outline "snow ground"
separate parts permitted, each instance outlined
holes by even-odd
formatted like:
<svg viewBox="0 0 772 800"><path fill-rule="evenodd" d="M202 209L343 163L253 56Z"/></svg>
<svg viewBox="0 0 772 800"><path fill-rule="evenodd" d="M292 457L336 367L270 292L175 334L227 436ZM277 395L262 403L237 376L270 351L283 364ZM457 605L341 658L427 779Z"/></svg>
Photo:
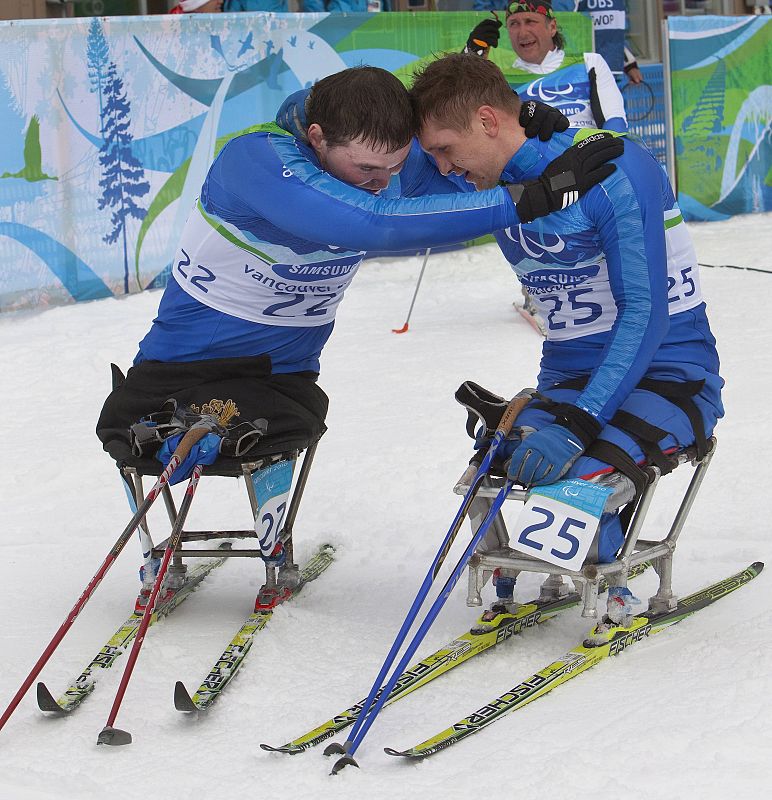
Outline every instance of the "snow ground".
<svg viewBox="0 0 772 800"><path fill-rule="evenodd" d="M32 690L0 735L0 800L65 800L214 797L404 798L435 793L451 800L500 791L523 800L558 795L583 800L605 795L640 798L756 798L768 783L772 714L772 675L768 668L772 638L772 582L768 573L710 609L594 670L457 746L419 764L404 764L385 757L382 746L407 747L435 733L570 649L590 626L572 611L457 670L381 714L357 756L362 767L331 778L319 748L293 758L261 752L258 742L282 744L365 695L460 500L450 492L469 455L463 412L452 399L459 382L470 378L505 395L533 383L541 343L510 305L519 292L496 246L431 257L407 335L391 334L405 319L421 260L410 258L365 263L340 312L336 331L323 357L322 384L332 399L328 433L320 446L296 527L297 550L302 557L327 540L338 545L338 560L323 578L275 614L234 683L205 718L196 720L176 713L171 702L176 678L194 688L251 607L260 579L256 563L238 559L223 566L169 619L150 630L116 724L135 734L130 748L95 747L126 660L107 673L95 693L72 718L48 720L37 711ZM159 293L0 317L0 372L3 376L0 499L3 516L3 553L0 709L8 702L130 516L113 467L92 432L109 384L109 362L127 366L156 309ZM673 587L686 594L757 560L772 561L766 439L772 430L769 418L772 274L706 268L701 278L722 360L727 415L718 428L719 449L679 545ZM41 675L55 692L78 672L127 612L136 589L137 553L132 541ZM690 226L701 262L772 268L772 213ZM200 488L189 525L247 525L244 489L234 481L210 478ZM477 612L466 607L462 580L419 651L424 655L467 628ZM654 536L683 488L688 468L663 481L647 530ZM517 586L522 600L534 593L540 579L527 575ZM655 577L647 574L635 584L640 598L654 594Z"/></svg>

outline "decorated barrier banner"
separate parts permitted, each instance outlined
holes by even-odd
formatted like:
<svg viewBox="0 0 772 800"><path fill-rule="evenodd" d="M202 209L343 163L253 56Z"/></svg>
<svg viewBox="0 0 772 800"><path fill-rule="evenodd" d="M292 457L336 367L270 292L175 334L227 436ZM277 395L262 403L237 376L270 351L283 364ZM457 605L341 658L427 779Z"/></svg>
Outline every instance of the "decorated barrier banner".
<svg viewBox="0 0 772 800"><path fill-rule="evenodd" d="M128 17L0 22L0 300L0 310L38 307L124 294L164 284L176 241L214 156L229 139L272 117L286 95L346 67L362 64L384 67L407 81L416 64L445 51L461 51L472 27L485 15L457 12L409 14L237 14ZM579 14L566 14L559 19L571 52L580 52L591 45L591 22ZM515 58L510 48L500 47L495 58L505 70Z"/></svg>
<svg viewBox="0 0 772 800"><path fill-rule="evenodd" d="M669 17L668 24L678 200L685 217L692 220L719 220L737 214L772 210L772 19L768 16L724 17Z"/></svg>

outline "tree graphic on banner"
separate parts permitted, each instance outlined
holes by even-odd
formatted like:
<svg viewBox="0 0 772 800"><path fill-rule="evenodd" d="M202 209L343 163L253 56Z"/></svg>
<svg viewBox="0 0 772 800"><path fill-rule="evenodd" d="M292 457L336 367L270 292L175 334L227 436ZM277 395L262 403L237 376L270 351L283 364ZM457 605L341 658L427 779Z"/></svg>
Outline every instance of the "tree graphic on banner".
<svg viewBox="0 0 772 800"><path fill-rule="evenodd" d="M98 94L100 119L103 111L103 86L106 80L109 60L109 49L99 19L95 17L91 19L87 40L87 67L89 80L91 85L90 92Z"/></svg>
<svg viewBox="0 0 772 800"><path fill-rule="evenodd" d="M126 226L128 216L141 220L146 216L146 210L137 204L136 200L149 192L149 184L144 178L144 170L141 164L132 154L131 145L133 138L129 131L130 105L123 89L123 81L118 77L115 62L109 62L104 87L104 106L101 113L101 130L103 141L99 158L103 176L99 183L102 193L98 201L100 211L108 206L114 209L111 218L113 230L102 239L108 244L113 244L122 238L124 263L124 292L128 294L128 260Z"/></svg>

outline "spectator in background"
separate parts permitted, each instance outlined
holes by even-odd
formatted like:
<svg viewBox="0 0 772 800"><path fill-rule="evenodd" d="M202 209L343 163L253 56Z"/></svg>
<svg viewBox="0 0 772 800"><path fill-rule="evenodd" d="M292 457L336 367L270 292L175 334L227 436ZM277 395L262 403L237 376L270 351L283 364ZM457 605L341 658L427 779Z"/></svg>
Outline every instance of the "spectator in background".
<svg viewBox="0 0 772 800"><path fill-rule="evenodd" d="M181 1L170 10L169 14L197 13L217 13L223 11L223 0L179 0Z"/></svg>
<svg viewBox="0 0 772 800"><path fill-rule="evenodd" d="M634 54L626 45L624 48L624 65L623 69L630 83L639 84L643 81L643 77Z"/></svg>
<svg viewBox="0 0 772 800"><path fill-rule="evenodd" d="M368 6L367 0L301 0L302 10L307 13L324 12L347 12L351 13L356 12L368 12Z"/></svg>
<svg viewBox="0 0 772 800"><path fill-rule="evenodd" d="M257 11L283 13L288 11L288 7L287 0L226 0L223 9L226 12Z"/></svg>
<svg viewBox="0 0 772 800"><path fill-rule="evenodd" d="M528 2L509 2L506 11L506 26L512 46L518 56L512 68L517 75L513 86L524 100L537 99L559 108L569 119L572 127L596 127L626 133L627 127L623 99L608 65L598 53L585 53L580 57L568 57L563 49L565 43L558 28L550 0L537 0ZM481 21L471 33L463 51L487 58L491 47L498 47L501 21L496 17Z"/></svg>

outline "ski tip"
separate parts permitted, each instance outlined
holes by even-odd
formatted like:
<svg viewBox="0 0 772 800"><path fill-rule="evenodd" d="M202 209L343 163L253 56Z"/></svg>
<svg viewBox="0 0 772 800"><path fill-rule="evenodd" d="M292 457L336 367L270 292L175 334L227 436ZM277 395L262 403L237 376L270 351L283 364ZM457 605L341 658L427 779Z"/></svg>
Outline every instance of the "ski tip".
<svg viewBox="0 0 772 800"><path fill-rule="evenodd" d="M422 757L421 754L410 751L412 750L400 751L389 747L385 747L384 750L385 753L391 756L407 758L418 758Z"/></svg>
<svg viewBox="0 0 772 800"><path fill-rule="evenodd" d="M275 747L265 743L262 743L258 746L263 750L267 752L273 752L277 753L290 754L292 755L304 752L304 748L298 746L294 746L290 744L282 745L284 746Z"/></svg>
<svg viewBox="0 0 772 800"><path fill-rule="evenodd" d="M330 775L336 775L346 767L350 765L359 768L359 765L353 757L349 755L345 755L336 761L331 770Z"/></svg>
<svg viewBox="0 0 772 800"><path fill-rule="evenodd" d="M38 682L36 689L38 707L41 711L54 713L60 716L66 715L67 711L59 705L53 695L43 682Z"/></svg>
<svg viewBox="0 0 772 800"><path fill-rule="evenodd" d="M177 711L188 713L195 712L199 710L184 685L181 681L177 681L175 685L174 696L174 704Z"/></svg>
<svg viewBox="0 0 772 800"><path fill-rule="evenodd" d="M113 746L129 745L132 741L132 737L130 733L126 731L108 726L105 726L98 736L97 742L98 746L103 744Z"/></svg>
<svg viewBox="0 0 772 800"><path fill-rule="evenodd" d="M764 568L764 562L758 561L752 563L750 568L756 572L757 574L761 572Z"/></svg>
<svg viewBox="0 0 772 800"><path fill-rule="evenodd" d="M341 755L346 755L347 753L345 747L336 742L333 742L326 746L323 752L324 756Z"/></svg>

